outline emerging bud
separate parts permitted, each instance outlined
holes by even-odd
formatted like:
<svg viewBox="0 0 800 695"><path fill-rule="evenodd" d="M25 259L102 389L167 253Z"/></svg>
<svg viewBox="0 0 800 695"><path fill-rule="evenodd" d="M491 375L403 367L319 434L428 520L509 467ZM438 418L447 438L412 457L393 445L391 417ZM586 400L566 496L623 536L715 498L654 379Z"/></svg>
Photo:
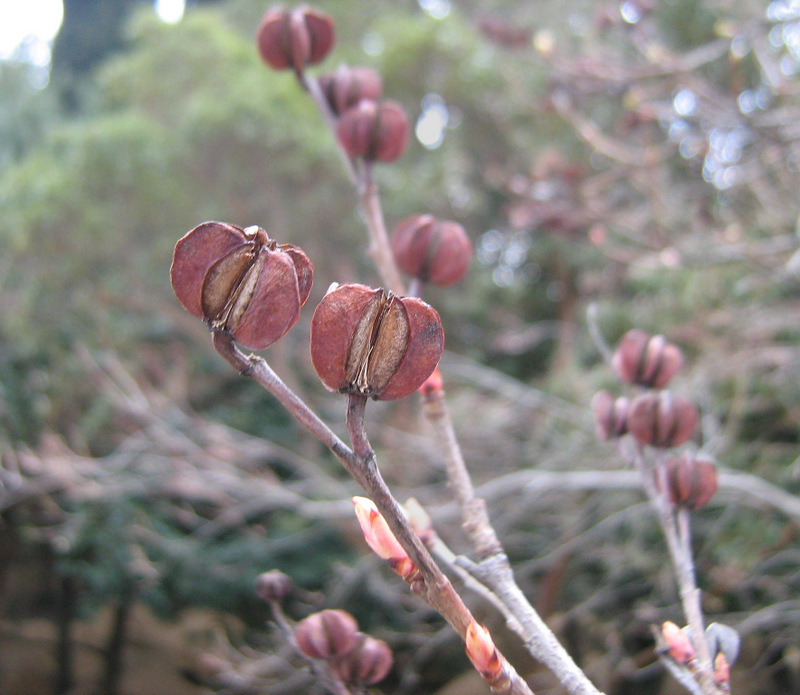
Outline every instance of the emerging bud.
<svg viewBox="0 0 800 695"><path fill-rule="evenodd" d="M266 64L277 70L291 68L300 76L306 66L321 62L331 50L335 41L334 24L330 17L315 9L302 6L290 11L276 8L266 12L258 28L256 37L259 53Z"/></svg>
<svg viewBox="0 0 800 695"><path fill-rule="evenodd" d="M256 578L255 587L256 595L262 600L266 602L278 602L282 600L291 593L294 587L291 578L279 570L272 570L261 574Z"/></svg>
<svg viewBox="0 0 800 695"><path fill-rule="evenodd" d="M387 560L394 571L407 580L418 570L405 550L397 540L384 518L370 499L357 496L352 498L358 520L367 543L374 552L382 559Z"/></svg>
<svg viewBox="0 0 800 695"><path fill-rule="evenodd" d="M646 393L638 396L631 402L628 412L627 422L628 430L640 444L661 448L667 448L677 446L687 441L695 430L698 419L697 409L691 402L679 397L673 397L669 390L658 393Z"/></svg>
<svg viewBox="0 0 800 695"><path fill-rule="evenodd" d="M730 685L730 666L723 653L719 652L714 659L714 680L716 685L721 688L728 690Z"/></svg>
<svg viewBox="0 0 800 695"><path fill-rule="evenodd" d="M693 510L698 509L707 504L717 489L717 470L715 464L710 460L699 458L687 452L680 456L670 458L662 462L656 469L656 483L659 489L665 489L670 501L673 506L683 506Z"/></svg>
<svg viewBox="0 0 800 695"><path fill-rule="evenodd" d="M394 161L404 153L409 139L409 125L407 116L401 105L393 101L376 102L369 100L362 100L342 114L337 124L336 133L342 147L353 160L359 158L370 161L376 160L386 162Z"/></svg>
<svg viewBox="0 0 800 695"><path fill-rule="evenodd" d="M339 285L327 293L316 309L311 323L311 355L313 366L325 386L330 390L365 395L381 400L392 400L404 397L417 390L435 368L442 354L444 343L443 331L438 313L422 300L410 297L397 297L393 293L356 284Z"/></svg>
<svg viewBox="0 0 800 695"><path fill-rule="evenodd" d="M682 630L676 623L669 621L665 621L662 626L662 634L669 656L681 665L689 665L695 658L695 651L690 639L685 630Z"/></svg>
<svg viewBox="0 0 800 695"><path fill-rule="evenodd" d="M300 308L308 298L313 281L313 266L301 248L289 244L279 245L259 227L241 228L221 222L205 222L189 232L176 243L170 274L173 288L181 304L191 313L207 321L213 331L227 331L239 344L252 349L264 349L286 334L299 318Z"/></svg>
<svg viewBox="0 0 800 695"><path fill-rule="evenodd" d="M669 342L661 335L650 337L645 331L634 329L627 332L623 337L613 356L612 364L621 381L658 389L664 388L682 365L682 356L679 348Z"/></svg>
<svg viewBox="0 0 800 695"><path fill-rule="evenodd" d="M473 255L473 246L463 227L455 222L438 220L431 215L417 215L405 219L396 226L391 237L391 246L396 261L400 269L424 282L429 282L441 286L449 286L460 281L466 273Z"/></svg>
<svg viewBox="0 0 800 695"><path fill-rule="evenodd" d="M443 380L441 372L437 366L430 375L417 390L424 396L431 396L442 391L443 389Z"/></svg>
<svg viewBox="0 0 800 695"><path fill-rule="evenodd" d="M319 77L319 84L333 113L338 116L351 107L356 105L362 100L376 101L382 96L382 81L378 72L370 68L364 67L352 67L342 64L335 73L328 73Z"/></svg>
<svg viewBox="0 0 800 695"><path fill-rule="evenodd" d="M336 661L334 665L337 673L344 682L362 685L373 685L384 679L388 674L393 664L393 657L392 650L386 642L372 637L363 633L357 633L353 649Z"/></svg>
<svg viewBox="0 0 800 695"><path fill-rule="evenodd" d="M313 614L297 623L294 628L294 634L299 650L308 657L326 660L339 657L350 652L355 646L358 626L352 615L342 610L324 610Z"/></svg>
<svg viewBox="0 0 800 695"><path fill-rule="evenodd" d="M487 681L493 681L501 675L503 668L490 633L486 628L472 620L467 627L465 640L466 654L479 674Z"/></svg>
<svg viewBox="0 0 800 695"><path fill-rule="evenodd" d="M598 436L604 440L621 437L626 434L628 430L627 421L629 405L629 400L625 397L615 398L609 391L600 391L592 398L591 407L595 416Z"/></svg>

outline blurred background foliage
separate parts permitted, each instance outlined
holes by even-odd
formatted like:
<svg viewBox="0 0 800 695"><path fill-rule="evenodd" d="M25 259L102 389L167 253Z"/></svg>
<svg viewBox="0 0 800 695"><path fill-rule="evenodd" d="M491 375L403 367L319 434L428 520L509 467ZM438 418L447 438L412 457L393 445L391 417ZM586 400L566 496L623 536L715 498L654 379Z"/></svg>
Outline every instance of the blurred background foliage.
<svg viewBox="0 0 800 695"><path fill-rule="evenodd" d="M457 428L478 483L485 483L497 526L524 585L607 693L660 692L660 673L636 659L650 643L646 624L675 614L676 596L649 513L634 492L609 489L535 489L513 477L521 471L593 471L619 468L611 448L595 441L587 406L595 389L616 387L586 329L586 310L593 302L604 337L612 344L631 326L665 334L684 349L688 365L677 388L700 403L705 419L697 443L728 469L756 474L792 493L800 491L800 259L798 243L800 9L791 1L725 3L694 0L559 3L325 0L322 7L337 21L337 47L321 71L343 62L374 66L383 76L385 93L405 105L416 133L403 160L377 170L388 225L421 211L460 221L476 245L476 263L462 286L425 294L443 315L449 353L443 365ZM384 692L434 692L467 664L448 632L363 550L345 501L355 490L335 465L259 388L241 379L211 351L205 327L180 308L167 281L172 249L179 236L207 218L264 226L276 239L301 245L316 265L312 307L332 281L374 281L355 199L329 134L291 75L268 72L258 59L252 37L265 6L252 0L193 3L178 24L163 23L146 2L67 2L47 87L41 87L41 69L14 59L0 63L0 425L4 477L0 524L4 616L42 615L59 627L56 692L94 692L68 650L73 620L97 615L104 607L146 604L164 619L207 607L254 627L265 619L250 590L257 572L279 566L329 607L345 607L394 646L399 664ZM698 569L712 617L739 626L748 640L736 693L800 692L798 516L740 495L724 495L698 518ZM410 402L371 406L376 442L389 481L425 502L453 546L462 544L438 459ZM216 655L215 667L184 666L184 687L221 689L225 674L243 674L262 649L280 649L260 631L211 621L200 653ZM342 421L342 403L320 389L307 359L308 309L300 323L268 356L276 369L332 422ZM277 668L263 692L299 692ZM39 568L36 582L14 583L25 567ZM113 666L113 628L102 647ZM103 693L121 687L106 678Z"/></svg>

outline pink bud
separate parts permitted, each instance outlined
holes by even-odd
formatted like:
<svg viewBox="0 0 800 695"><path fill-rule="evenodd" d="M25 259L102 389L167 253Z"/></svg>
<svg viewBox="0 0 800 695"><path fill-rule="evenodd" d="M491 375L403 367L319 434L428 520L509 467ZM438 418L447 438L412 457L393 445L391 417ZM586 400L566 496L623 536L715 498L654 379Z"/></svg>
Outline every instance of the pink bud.
<svg viewBox="0 0 800 695"><path fill-rule="evenodd" d="M405 579L409 578L417 569L403 547L399 543L389 527L386 521L372 501L367 498L357 496L352 498L358 520L366 541L372 550L381 558L389 562L393 570Z"/></svg>
<svg viewBox="0 0 800 695"><path fill-rule="evenodd" d="M730 683L730 667L723 653L719 651L714 660L714 679L717 686L727 689Z"/></svg>
<svg viewBox="0 0 800 695"><path fill-rule="evenodd" d="M686 632L673 622L667 621L662 624L662 635L666 644L667 650L670 657L680 664L687 665L693 661L695 657L695 650Z"/></svg>
<svg viewBox="0 0 800 695"><path fill-rule="evenodd" d="M465 639L466 653L475 668L485 680L491 681L499 677L503 669L490 633L486 628L472 620L467 627Z"/></svg>

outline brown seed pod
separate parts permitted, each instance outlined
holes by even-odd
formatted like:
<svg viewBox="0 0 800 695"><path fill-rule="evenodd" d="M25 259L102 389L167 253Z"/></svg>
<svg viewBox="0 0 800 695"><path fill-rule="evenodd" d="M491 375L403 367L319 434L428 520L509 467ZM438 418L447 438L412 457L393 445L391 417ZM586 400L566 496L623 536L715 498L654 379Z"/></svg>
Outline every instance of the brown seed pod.
<svg viewBox="0 0 800 695"><path fill-rule="evenodd" d="M173 288L180 302L191 313L207 321L214 331L226 331L243 346L253 349L266 348L284 335L298 321L300 308L308 298L313 281L313 266L303 251L293 245L279 245L268 237L263 229L256 227L241 228L222 222L206 222L196 227L177 242L170 271Z"/></svg>
<svg viewBox="0 0 800 695"><path fill-rule="evenodd" d="M431 215L415 215L400 222L392 232L391 245L396 262L403 271L425 282L429 282L441 286L449 286L460 281L466 273L473 255L473 246L463 227L455 222L438 220Z"/></svg>
<svg viewBox="0 0 800 695"><path fill-rule="evenodd" d="M592 398L591 407L595 415L598 436L604 440L621 437L628 432L627 422L629 400L624 397L615 398L609 391L600 391Z"/></svg>
<svg viewBox="0 0 800 695"><path fill-rule="evenodd" d="M362 100L341 115L336 127L337 138L344 149L353 160L359 158L370 161L376 160L386 162L394 161L402 155L408 143L409 133L409 124L405 111L397 102L391 101L376 102L369 100Z"/></svg>
<svg viewBox="0 0 800 695"><path fill-rule="evenodd" d="M674 397L668 390L657 393L646 393L638 396L631 402L627 418L628 430L640 444L663 448L678 446L689 439L695 430L698 420L697 408L691 402L679 397Z"/></svg>
<svg viewBox="0 0 800 695"><path fill-rule="evenodd" d="M331 390L364 395L383 400L394 400L408 395L417 389L434 370L442 354L444 341L442 326L437 311L421 300L410 297L397 297L393 293L356 284L348 284L337 287L326 294L315 311L311 327L311 356L313 365L324 385Z"/></svg>
<svg viewBox="0 0 800 695"><path fill-rule="evenodd" d="M329 16L313 8L302 6L289 11L279 8L272 9L265 14L257 30L256 38L259 52L265 63L277 70L291 68L300 75L306 66L321 62L331 50L335 41L334 22Z"/></svg>
<svg viewBox="0 0 800 695"><path fill-rule="evenodd" d="M667 459L660 464L656 471L656 483L658 488L666 491L671 504L676 507L683 506L693 510L698 509L707 504L717 490L717 469L713 462L704 458L699 458L687 452L680 456Z"/></svg>
<svg viewBox="0 0 800 695"><path fill-rule="evenodd" d="M639 329L632 329L623 336L613 356L612 364L619 378L626 383L638 384L650 388L660 389L665 387L682 365L682 355L678 347L667 342L663 335L652 336Z"/></svg>
<svg viewBox="0 0 800 695"><path fill-rule="evenodd" d="M364 99L374 101L379 99L382 94L382 81L378 72L368 67L352 67L342 64L335 73L324 74L319 77L319 84L333 113L338 116Z"/></svg>
<svg viewBox="0 0 800 695"><path fill-rule="evenodd" d="M255 587L256 595L262 600L266 602L277 602L281 601L291 593L294 587L292 580L289 576L278 570L272 570L261 574L256 578Z"/></svg>
<svg viewBox="0 0 800 695"><path fill-rule="evenodd" d="M384 679L388 674L393 664L393 657L392 650L386 642L360 632L356 635L354 649L335 661L335 669L340 678L347 683L353 683L361 685L373 685Z"/></svg>
<svg viewBox="0 0 800 695"><path fill-rule="evenodd" d="M315 613L300 621L294 626L294 634L299 650L308 657L319 659L331 659L340 657L351 651L356 646L356 635L358 631L358 625L352 615L345 611L328 609Z"/></svg>

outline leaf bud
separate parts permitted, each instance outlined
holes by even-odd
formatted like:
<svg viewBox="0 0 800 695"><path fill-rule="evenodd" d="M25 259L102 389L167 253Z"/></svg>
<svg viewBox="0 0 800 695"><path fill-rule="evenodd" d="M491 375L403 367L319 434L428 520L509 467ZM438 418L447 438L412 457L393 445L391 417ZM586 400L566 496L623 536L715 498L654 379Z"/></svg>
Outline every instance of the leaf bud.
<svg viewBox="0 0 800 695"><path fill-rule="evenodd" d="M351 651L355 647L358 628L356 620L346 611L329 609L315 613L300 621L294 626L294 634L299 650L308 657L327 660L339 657Z"/></svg>
<svg viewBox="0 0 800 695"><path fill-rule="evenodd" d="M671 658L681 665L687 665L695 659L695 650L686 631L682 629L672 621L667 621L662 624L662 634L667 652Z"/></svg>
<svg viewBox="0 0 800 695"><path fill-rule="evenodd" d="M262 600L266 602L277 602L281 601L291 593L294 587L292 580L289 576L278 570L273 570L260 574L257 578L255 584L255 591L257 596Z"/></svg>
<svg viewBox="0 0 800 695"><path fill-rule="evenodd" d="M392 293L358 284L338 285L327 293L315 310L311 325L311 355L313 366L325 386L332 391L365 395L381 400L392 400L404 397L418 389L435 368L442 354L444 343L443 331L438 313L422 300L411 297L398 297Z"/></svg>
<svg viewBox="0 0 800 695"><path fill-rule="evenodd" d="M487 629L473 620L467 627L465 639L466 654L477 671L486 681L493 681L501 675L503 668L490 633Z"/></svg>
<svg viewBox="0 0 800 695"><path fill-rule="evenodd" d="M612 365L621 381L651 388L660 389L665 387L682 365L682 355L678 347L666 341L665 337L661 335L652 336L639 329L632 329L623 336L613 356Z"/></svg>
<svg viewBox="0 0 800 695"><path fill-rule="evenodd" d="M604 440L622 437L628 430L627 423L629 400L625 397L615 398L609 391L601 391L596 393L591 402L591 407L596 419L596 428L598 436Z"/></svg>
<svg viewBox="0 0 800 695"><path fill-rule="evenodd" d="M266 64L277 70L291 68L300 76L306 66L321 62L332 49L335 39L334 22L329 16L316 9L305 6L300 6L290 11L280 8L273 8L266 13L257 30L256 38L259 53Z"/></svg>
<svg viewBox="0 0 800 695"><path fill-rule="evenodd" d="M680 445L688 440L695 430L698 420L698 413L696 407L685 399L673 396L668 390L657 393L647 393L639 395L632 401L628 410L627 424L628 430L641 445L647 445L659 448L668 448Z"/></svg>
<svg viewBox="0 0 800 695"><path fill-rule="evenodd" d="M334 665L336 672L343 681L363 685L373 685L381 681L387 676L393 665L393 652L387 643L371 636L358 632L355 637L355 644L352 650L337 659Z"/></svg>
<svg viewBox="0 0 800 695"><path fill-rule="evenodd" d="M298 320L301 307L309 296L313 281L313 266L301 248L288 244L278 245L263 229L254 226L242 229L234 225L220 222L205 222L194 228L177 242L170 271L172 286L181 304L191 313L205 320L214 331L225 331L244 347L262 350L284 336Z"/></svg>
<svg viewBox="0 0 800 695"><path fill-rule="evenodd" d="M327 73L319 77L319 85L333 113L338 116L364 99L374 101L380 99L382 92L382 82L379 72L367 67L352 67L342 64L335 73Z"/></svg>
<svg viewBox="0 0 800 695"><path fill-rule="evenodd" d="M466 273L473 255L473 246L463 227L456 222L439 220L431 215L415 215L400 222L393 231L391 238L391 247L396 261L400 269L424 282L429 282L443 287L452 285L460 281Z"/></svg>
<svg viewBox="0 0 800 695"><path fill-rule="evenodd" d="M687 452L678 457L672 457L661 462L656 470L656 483L659 489L665 490L671 504L676 507L685 507L692 510L696 510L707 504L717 489L717 470L715 464L710 460L696 457Z"/></svg>
<svg viewBox="0 0 800 695"><path fill-rule="evenodd" d="M407 116L401 105L394 101L382 101L362 100L345 111L340 117L336 127L338 141L351 159L376 160L386 162L394 161L402 155L407 147L409 136L409 124Z"/></svg>
<svg viewBox="0 0 800 695"><path fill-rule="evenodd" d="M358 520L367 543L374 552L382 559L388 561L393 570L408 581L417 572L417 568L395 536L373 502L367 498L356 496L352 500Z"/></svg>

